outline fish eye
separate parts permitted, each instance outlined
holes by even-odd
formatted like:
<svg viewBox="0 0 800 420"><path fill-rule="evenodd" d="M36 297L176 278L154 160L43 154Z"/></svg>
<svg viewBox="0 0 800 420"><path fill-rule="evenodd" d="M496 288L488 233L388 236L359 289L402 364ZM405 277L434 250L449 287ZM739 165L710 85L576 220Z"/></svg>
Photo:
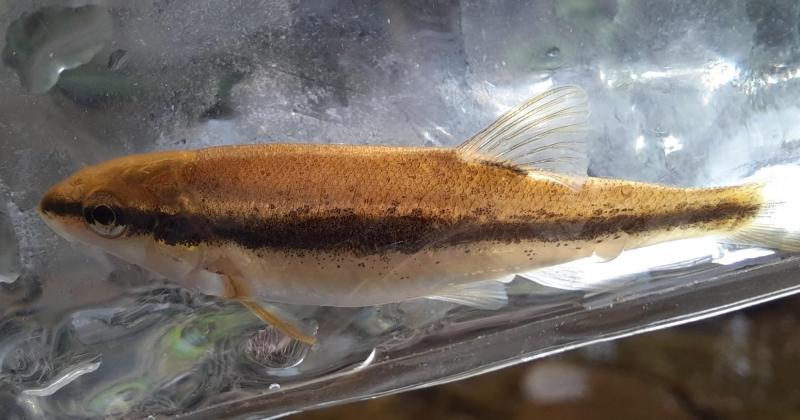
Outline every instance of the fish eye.
<svg viewBox="0 0 800 420"><path fill-rule="evenodd" d="M87 207L84 211L84 217L87 225L96 233L106 238L112 239L120 236L125 230L126 226L120 223L118 215L118 211L114 206L106 204L99 204Z"/></svg>
<svg viewBox="0 0 800 420"><path fill-rule="evenodd" d="M116 220L116 216L113 210L109 206L105 205L97 205L92 211L92 217L96 223L106 226L115 224Z"/></svg>

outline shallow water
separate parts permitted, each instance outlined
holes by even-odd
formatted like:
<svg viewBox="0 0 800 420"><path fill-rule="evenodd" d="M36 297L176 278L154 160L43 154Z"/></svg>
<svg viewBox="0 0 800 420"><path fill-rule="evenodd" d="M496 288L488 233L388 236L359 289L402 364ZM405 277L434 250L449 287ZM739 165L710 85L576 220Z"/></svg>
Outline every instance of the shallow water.
<svg viewBox="0 0 800 420"><path fill-rule="evenodd" d="M513 304L489 313L432 301L357 309L280 307L318 329L319 344L312 348L288 340L238 307L176 287L96 251L72 246L47 229L34 212L42 191L82 165L133 152L227 144L286 141L455 146L513 105L552 85L578 84L588 92L592 104L590 174L694 187L732 183L767 165L798 160L798 47L800 6L791 1L644 1L438 2L375 2L205 1L82 2L26 1L0 3L3 56L0 77L0 396L3 411L23 418L197 414L275 414L458 378L596 341L670 325L795 292L794 259L767 250L722 248L709 241L689 241L641 253L629 253L601 267L579 263L571 267L583 276L618 278L628 286L609 295L557 292L518 280L509 285Z"/></svg>

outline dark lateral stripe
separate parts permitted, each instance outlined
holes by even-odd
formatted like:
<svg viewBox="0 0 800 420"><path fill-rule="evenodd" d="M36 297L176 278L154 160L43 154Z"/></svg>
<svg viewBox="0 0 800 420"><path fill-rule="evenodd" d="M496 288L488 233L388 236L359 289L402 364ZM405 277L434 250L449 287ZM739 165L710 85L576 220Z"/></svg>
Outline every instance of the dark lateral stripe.
<svg viewBox="0 0 800 420"><path fill-rule="evenodd" d="M80 202L64 200L59 197L57 197L46 195L40 203L40 210L46 213L49 213L61 216L68 216L83 217L83 207Z"/></svg>
<svg viewBox="0 0 800 420"><path fill-rule="evenodd" d="M682 226L691 226L731 220L745 221L754 216L758 210L758 205L744 206L732 204L720 204L682 212L648 217L623 215L606 218L596 217L585 220L550 221L539 219L510 222L487 222L471 217L457 220L410 215L366 217L348 213L321 217L289 216L276 218L236 217L210 217L192 214L173 215L124 209L117 216L119 222L127 225L129 234L145 234L171 245L197 245L203 243L222 243L230 241L249 249L332 250L350 251L361 255L389 251L412 253L426 246L443 246L487 240L513 242L532 240L547 242L589 240L622 232L633 234ZM57 213L79 216L83 213L70 203L53 203L46 209Z"/></svg>

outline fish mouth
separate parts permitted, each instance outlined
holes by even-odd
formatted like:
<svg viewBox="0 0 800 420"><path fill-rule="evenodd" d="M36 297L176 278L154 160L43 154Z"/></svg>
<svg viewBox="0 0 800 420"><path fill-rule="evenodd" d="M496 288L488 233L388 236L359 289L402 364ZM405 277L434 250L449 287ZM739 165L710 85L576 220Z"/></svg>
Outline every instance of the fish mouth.
<svg viewBox="0 0 800 420"><path fill-rule="evenodd" d="M54 201L52 197L50 192L47 192L39 201L37 207L37 213L42 220L49 224L53 207Z"/></svg>

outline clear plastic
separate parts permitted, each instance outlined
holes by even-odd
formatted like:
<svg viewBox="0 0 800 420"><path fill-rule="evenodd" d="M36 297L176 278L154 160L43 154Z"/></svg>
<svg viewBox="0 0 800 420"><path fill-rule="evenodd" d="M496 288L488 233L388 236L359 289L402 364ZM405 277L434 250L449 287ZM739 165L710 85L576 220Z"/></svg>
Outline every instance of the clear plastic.
<svg viewBox="0 0 800 420"><path fill-rule="evenodd" d="M797 258L763 249L728 248L700 238L627 253L606 265L575 263L570 267L585 277L613 277L626 287L610 293L558 292L518 279L507 286L512 303L495 312L424 300L368 308L279 307L317 328L319 341L313 348L288 339L238 306L182 289L96 251L72 246L52 233L36 216L36 204L44 190L80 166L135 152L229 144L286 141L453 147L532 94L554 85L575 84L587 90L592 105L589 174L685 186L733 184L763 166L797 161L800 135L797 40L799 7L792 1L506 1L325 3L245 0L221 2L6 2L0 4L3 54L0 81L0 412L27 418L68 418L94 416L265 417L441 383L589 344L715 315L797 292Z"/></svg>

